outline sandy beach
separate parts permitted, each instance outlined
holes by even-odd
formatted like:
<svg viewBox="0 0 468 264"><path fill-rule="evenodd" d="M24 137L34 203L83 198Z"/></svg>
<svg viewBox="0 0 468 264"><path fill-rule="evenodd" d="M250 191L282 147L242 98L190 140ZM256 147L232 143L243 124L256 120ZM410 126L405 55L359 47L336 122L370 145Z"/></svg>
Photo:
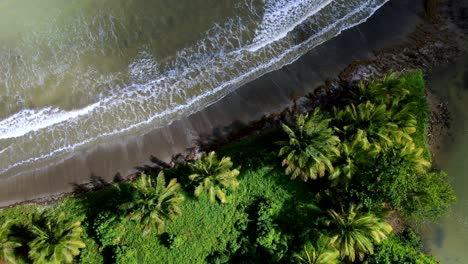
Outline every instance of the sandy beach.
<svg viewBox="0 0 468 264"><path fill-rule="evenodd" d="M156 158L169 163L176 154L185 153L203 143L212 143L219 139L264 117L280 112L293 105L293 102L308 94L312 93L329 79L335 78L352 63L356 61L370 60L376 57L376 51L407 42L421 23L425 23L423 3L409 0L391 0L366 22L356 27L346 30L340 35L313 49L293 63L244 85L217 102L197 113L183 119L175 121L168 126L154 130L148 134L123 138L81 152L77 152L63 160L47 166L33 169L10 177L0 176L0 207L33 200L48 200L79 189L79 186L94 181L110 182L132 175L144 166L154 166Z"/></svg>

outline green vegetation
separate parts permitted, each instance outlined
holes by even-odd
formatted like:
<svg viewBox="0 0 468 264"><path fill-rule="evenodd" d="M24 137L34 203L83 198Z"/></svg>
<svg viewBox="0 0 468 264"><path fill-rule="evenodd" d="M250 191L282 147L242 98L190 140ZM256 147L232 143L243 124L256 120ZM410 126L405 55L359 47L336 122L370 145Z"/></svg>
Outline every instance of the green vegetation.
<svg viewBox="0 0 468 264"><path fill-rule="evenodd" d="M31 260L35 263L72 263L74 256L76 256L80 253L80 249L85 248L85 244L81 239L81 234L83 230L79 221L71 222L66 219L64 213L62 213L56 218L48 217L43 214L36 215L34 216L30 227L30 231L33 239L27 243L30 249L28 254Z"/></svg>
<svg viewBox="0 0 468 264"><path fill-rule="evenodd" d="M177 179L173 179L166 185L165 177L163 172L160 172L155 182L153 179L145 174L143 174L134 182L130 183L138 196L133 199L129 202L122 204L120 208L127 212L129 220L135 220L142 229L144 234L146 234L152 229L156 229L158 234L161 234L165 228L165 221L172 220L177 216L181 215L180 205L184 200L184 196L179 193L180 188L180 184L177 183Z"/></svg>
<svg viewBox="0 0 468 264"><path fill-rule="evenodd" d="M373 246L374 243L379 244L392 231L392 227L381 218L369 213L363 214L357 211L354 205L351 205L348 211L344 211L338 213L332 209L328 210L330 218L327 223L330 227L330 245L337 249L340 253L343 259L347 258L352 262L356 261L356 256L362 261L366 254L373 254L374 251Z"/></svg>
<svg viewBox="0 0 468 264"><path fill-rule="evenodd" d="M23 205L0 211L0 221L5 222L0 233L1 259L11 262L30 263L42 258L51 261L70 262L70 257L81 263L358 263L437 263L434 259L421 253L417 237L408 227L439 217L446 212L454 196L445 174L431 168L426 136L429 113L424 94L424 83L421 71L404 75L390 74L381 80L359 84L329 112L317 109L312 112L297 116L295 122L283 124L281 128L265 131L260 135L227 145L198 159L163 171L147 171L134 181L116 184L99 191L68 197L50 206ZM405 233L394 234L387 218L388 213L399 216L405 227ZM48 212L44 226L33 221L43 210ZM54 215L62 215L54 222Z"/></svg>
<svg viewBox="0 0 468 264"><path fill-rule="evenodd" d="M2 224L2 225L0 229L0 248L1 252L0 255L0 259L9 263L16 263L15 253L15 249L21 246L21 243L15 238L11 236L11 226L12 222L8 220Z"/></svg>
<svg viewBox="0 0 468 264"><path fill-rule="evenodd" d="M298 262L302 264L335 264L339 263L339 257L340 255L338 250L329 246L329 240L326 236L321 236L317 241L316 246L310 245L304 245L304 249L301 253L293 255L298 261Z"/></svg>
<svg viewBox="0 0 468 264"><path fill-rule="evenodd" d="M392 234L389 238L384 241L381 245L377 246L376 250L374 255L369 256L368 260L366 260L365 264L382 264L405 263L430 264L434 264L438 263L433 257L425 255L420 252L420 241L411 241L411 239L403 239L398 237Z"/></svg>
<svg viewBox="0 0 468 264"><path fill-rule="evenodd" d="M317 179L317 177L322 177L328 172L333 173L334 169L332 164L332 160L335 156L339 156L339 150L337 146L340 141L338 137L333 134L333 130L329 126L331 119L325 119L321 112L317 107L310 118L308 114L298 116L294 127L290 127L284 124L282 125L283 129L289 136L289 141L282 141L278 142L282 147L279 152L280 157L284 155L283 166L286 166L285 175L292 174L292 179L299 177L306 182L309 179Z"/></svg>
<svg viewBox="0 0 468 264"><path fill-rule="evenodd" d="M236 178L239 174L239 170L235 169L231 170L233 163L229 157L223 157L219 162L215 152L214 151L207 155L203 153L201 158L193 162L188 164L192 172L192 173L188 178L199 186L195 186L194 195L198 198L202 192L208 192L211 202L215 202L217 197L221 203L226 203L226 199L225 188L236 188L239 184Z"/></svg>

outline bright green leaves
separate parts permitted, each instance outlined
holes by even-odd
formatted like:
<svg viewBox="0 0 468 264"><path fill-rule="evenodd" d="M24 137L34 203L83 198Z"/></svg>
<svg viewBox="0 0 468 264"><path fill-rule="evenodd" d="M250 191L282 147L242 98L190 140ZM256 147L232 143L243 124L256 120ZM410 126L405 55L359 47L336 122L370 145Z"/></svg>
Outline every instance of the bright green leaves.
<svg viewBox="0 0 468 264"><path fill-rule="evenodd" d="M66 219L64 212L57 217L58 218L47 217L43 214L35 215L33 218L30 230L34 238L28 243L29 249L29 257L36 263L72 263L75 256L79 255L81 249L85 247L85 243L81 240L81 236L83 229L79 221L72 222Z"/></svg>
<svg viewBox="0 0 468 264"><path fill-rule="evenodd" d="M366 254L373 254L374 250L374 244L379 244L384 239L386 239L388 234L392 232L392 228L385 220L370 213L363 213L358 211L354 205L351 205L349 209L346 211L337 212L332 209L328 210L329 219L327 223L329 227L330 245L338 250L342 258L345 258L352 262L358 259L362 261Z"/></svg>
<svg viewBox="0 0 468 264"><path fill-rule="evenodd" d="M189 178L196 186L193 194L198 197L204 192L208 193L210 201L214 202L217 200L222 203L227 203L226 189L234 189L238 187L239 183L236 178L240 173L238 169L232 169L233 163L229 157L223 157L220 161L215 152L210 152L209 154L203 153L200 159L188 164L192 173Z"/></svg>
<svg viewBox="0 0 468 264"><path fill-rule="evenodd" d="M283 157L282 165L286 167L285 171L286 175L291 175L291 179L299 178L305 181L312 179L314 180L320 177L324 177L327 172L331 173L335 172L332 163L332 159L340 154L338 146L340 141L338 137L334 135L333 129L329 127L330 119L325 118L318 108L311 115L307 114L298 116L294 127L290 127L284 124L281 126L288 136L290 140L278 142L282 147L279 152L279 156Z"/></svg>
<svg viewBox="0 0 468 264"><path fill-rule="evenodd" d="M139 226L141 226L145 235L154 229L159 234L163 233L165 229L165 222L168 220L173 220L182 213L180 207L185 198L180 191L181 186L180 185L175 178L170 180L167 186L163 171L160 172L155 181L153 177L143 174L135 181L131 183L132 186L138 195L133 201L123 204L119 207L126 212L129 219L138 222Z"/></svg>
<svg viewBox="0 0 468 264"><path fill-rule="evenodd" d="M5 221L0 227L0 262L3 261L7 263L13 263L11 264L17 263L16 257L14 253L14 250L22 245L19 239L15 237L11 234L11 230L12 222L10 221Z"/></svg>

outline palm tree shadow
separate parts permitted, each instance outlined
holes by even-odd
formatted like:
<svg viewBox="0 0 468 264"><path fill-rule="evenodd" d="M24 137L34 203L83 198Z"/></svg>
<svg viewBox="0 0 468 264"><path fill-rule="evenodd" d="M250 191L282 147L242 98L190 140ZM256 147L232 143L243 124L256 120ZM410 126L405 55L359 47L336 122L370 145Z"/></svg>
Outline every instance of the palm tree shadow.
<svg viewBox="0 0 468 264"><path fill-rule="evenodd" d="M198 199L194 194L195 187L196 187L194 183L188 178L191 173L190 167L186 164L185 163L181 163L174 167L174 168L164 171L167 180L171 179L176 178L177 180L181 185L186 194L187 198L195 200Z"/></svg>
<svg viewBox="0 0 468 264"><path fill-rule="evenodd" d="M88 182L82 184L74 183L70 183L73 187L73 192L76 194L81 194L89 192L94 191L100 190L107 187L111 185L113 183L107 181L103 178L92 173ZM117 173L113 178L114 183L123 181L125 179L119 174L121 173Z"/></svg>
<svg viewBox="0 0 468 264"><path fill-rule="evenodd" d="M16 223L11 226L11 237L19 238L21 242L21 246L17 248L14 249L16 257L17 256L23 257L27 256L30 249L27 242L34 240L34 236L30 230L30 229L29 225Z"/></svg>
<svg viewBox="0 0 468 264"><path fill-rule="evenodd" d="M236 120L227 126L214 128L211 133L207 134L203 134L199 136L199 138L194 143L199 146L203 150L208 151L216 149L238 138L243 134L247 127L245 123L239 120Z"/></svg>
<svg viewBox="0 0 468 264"><path fill-rule="evenodd" d="M151 155L149 159L150 160L152 164L151 165L147 165L139 166L134 167L138 172L148 174L157 174L159 171L172 168L173 166L171 165L172 161L168 163L160 159L153 155ZM174 160L174 159L175 158L171 159Z"/></svg>
<svg viewBox="0 0 468 264"><path fill-rule="evenodd" d="M87 225L82 226L87 229L87 234L96 241L100 241L95 229L95 225L98 221L101 214L108 213L120 217L124 217L124 212L118 208L122 204L133 200L135 195L133 190L131 187L120 174L116 174L113 180L113 184L104 180L103 178L95 175L90 175L90 183L86 184L73 184L73 185L77 194L75 198L76 203L81 212L85 216Z"/></svg>

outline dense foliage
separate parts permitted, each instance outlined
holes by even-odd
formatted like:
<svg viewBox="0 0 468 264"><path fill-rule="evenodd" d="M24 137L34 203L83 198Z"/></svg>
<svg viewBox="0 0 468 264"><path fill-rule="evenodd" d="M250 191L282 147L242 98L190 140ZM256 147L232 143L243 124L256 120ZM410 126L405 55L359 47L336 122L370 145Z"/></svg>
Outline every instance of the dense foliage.
<svg viewBox="0 0 468 264"><path fill-rule="evenodd" d="M222 203L226 203L226 198L225 189L229 188L233 189L238 187L239 184L236 178L239 174L239 169L232 169L233 163L229 157L224 157L219 161L216 154L214 151L207 154L209 155L203 154L201 158L189 164L192 174L188 176L190 180L197 184L194 191L194 196L199 197L204 192L208 193L211 202L215 202L216 198Z"/></svg>
<svg viewBox="0 0 468 264"><path fill-rule="evenodd" d="M437 263L433 258L423 255L413 236L392 233L387 218L388 213L400 216L402 223L412 224L435 219L446 212L454 196L445 174L431 168L426 136L429 112L425 99L423 78L420 71L404 75L391 74L380 80L360 84L328 112L318 109L299 116L292 122L254 137L222 147L215 152L205 153L198 159L161 172L148 170L133 182L123 182L100 190L66 198L51 206L22 205L0 211L0 221L13 220L2 225L0 236L0 258L9 262L18 261L28 263L43 257L51 258L50 249L73 245L72 249L55 256L65 263L80 253L76 261L82 263L344 263L355 262L378 263ZM45 227L31 220L43 210L49 211ZM49 216L63 214L67 216L64 224ZM46 238L52 234L57 238L50 240ZM298 177L304 181L289 179Z"/></svg>
<svg viewBox="0 0 468 264"><path fill-rule="evenodd" d="M16 258L14 252L15 248L21 247L21 243L15 238L11 236L11 226L12 222L8 220L4 222L0 228L0 261L4 261L8 263L16 263Z"/></svg>
<svg viewBox="0 0 468 264"><path fill-rule="evenodd" d="M166 185L165 177L162 171L160 172L155 182L149 175L142 174L139 179L131 183L131 184L138 196L131 201L121 205L120 208L128 213L128 218L137 221L139 226L142 228L144 234L147 234L151 229L155 229L159 235L164 231L167 220L172 220L177 216L181 215L180 205L184 200L184 196L179 192L180 188L180 185L175 178L173 179Z"/></svg>
<svg viewBox="0 0 468 264"><path fill-rule="evenodd" d="M373 244L379 244L392 231L392 227L381 218L369 213L362 213L358 212L353 204L347 211L343 210L339 213L332 209L328 210L329 216L327 223L330 228L329 234L330 236L330 245L337 249L340 253L343 259L349 259L349 261L354 262L357 258L362 261L367 254L373 254L374 250Z"/></svg>
<svg viewBox="0 0 468 264"><path fill-rule="evenodd" d="M335 156L339 156L339 150L337 146L340 141L338 137L333 134L333 130L329 126L331 119L326 119L318 108L311 115L307 114L298 116L294 127L290 127L284 124L282 125L283 129L289 136L289 141L282 141L278 142L282 147L279 152L279 156L284 156L283 162L283 166L286 166L285 175L292 174L292 179L299 177L306 182L309 179L316 179L323 176L328 172L333 173L334 169L332 164L332 160Z"/></svg>
<svg viewBox="0 0 468 264"><path fill-rule="evenodd" d="M433 264L438 263L434 258L423 254L419 250L418 245L413 245L394 235L392 235L380 245L376 247L375 254L371 256L366 260L365 264L385 264L402 263Z"/></svg>
<svg viewBox="0 0 468 264"><path fill-rule="evenodd" d="M329 245L329 238L325 236L320 236L313 245L310 242L304 245L304 250L297 253L293 256L295 261L299 263L306 264L336 264L340 262L340 254L338 250L334 248Z"/></svg>
<svg viewBox="0 0 468 264"><path fill-rule="evenodd" d="M27 243L30 249L29 256L33 261L35 263L50 263L54 264L65 263L73 263L73 258L79 254L81 248L85 248L85 244L81 239L81 234L83 231L80 221L69 221L63 212L57 218L47 217L43 214L34 215L30 228L33 239Z"/></svg>

